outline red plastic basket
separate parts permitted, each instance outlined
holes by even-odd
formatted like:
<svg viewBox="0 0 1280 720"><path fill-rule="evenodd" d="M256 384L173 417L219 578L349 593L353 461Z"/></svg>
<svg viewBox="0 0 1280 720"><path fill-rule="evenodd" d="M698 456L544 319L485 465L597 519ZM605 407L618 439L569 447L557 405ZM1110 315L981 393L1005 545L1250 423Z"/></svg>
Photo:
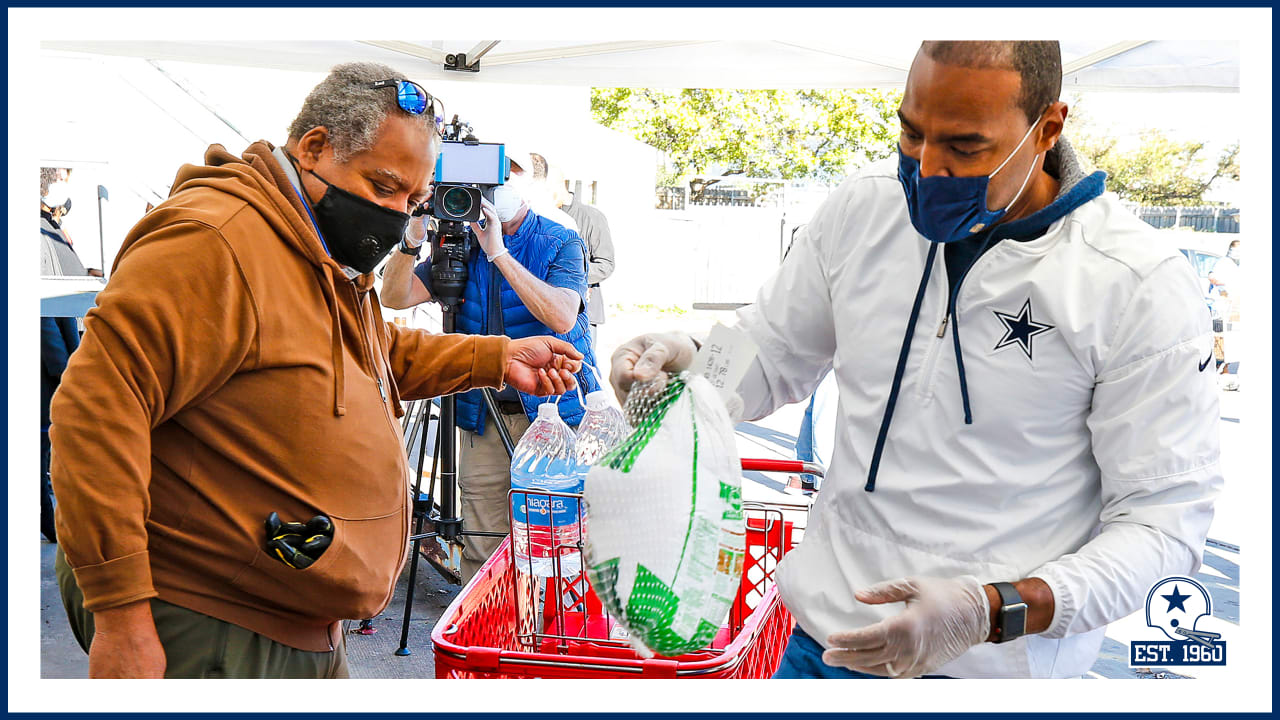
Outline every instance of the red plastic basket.
<svg viewBox="0 0 1280 720"><path fill-rule="evenodd" d="M560 610L537 617L549 634L530 647L528 627L534 621L529 612L521 612L509 547L510 535L448 608L432 631L437 678L769 678L777 668L794 623L782 604L773 581L774 567L792 546L793 524L782 519L781 506L744 503L747 514L746 551L743 578L726 625L722 627L709 648L672 658L641 659L630 647L608 639L611 625L584 576L558 582ZM752 469L797 471L787 466Z"/></svg>

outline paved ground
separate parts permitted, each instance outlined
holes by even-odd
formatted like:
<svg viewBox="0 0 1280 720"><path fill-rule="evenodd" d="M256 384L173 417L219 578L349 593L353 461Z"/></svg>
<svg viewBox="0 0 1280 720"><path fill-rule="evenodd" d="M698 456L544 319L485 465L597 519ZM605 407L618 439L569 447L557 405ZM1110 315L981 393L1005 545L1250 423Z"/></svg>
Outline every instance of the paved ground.
<svg viewBox="0 0 1280 720"><path fill-rule="evenodd" d="M39 548L41 555L41 678L87 678L88 666L87 657L76 642L69 625L65 611L62 605L53 569L56 546L45 541L41 535Z"/></svg>
<svg viewBox="0 0 1280 720"><path fill-rule="evenodd" d="M460 589L443 581L436 572L423 562L419 567L408 645L412 654L403 658L394 654L400 643L408 569L400 580L393 603L373 623L379 632L369 635L349 634L348 645L352 675L359 678L433 678L434 666L429 637L431 628ZM1248 496L1233 482L1249 473L1247 449L1239 432L1242 392L1222 392L1222 459L1228 487L1219 501L1210 537L1217 541L1206 553L1205 566L1196 578L1210 590L1214 603L1215 626L1228 642L1239 629L1239 556L1237 531L1250 518L1245 512ZM74 641L61 605L53 575L54 546L41 541L41 676L47 678L84 678L87 673L87 658ZM1173 673L1161 668L1129 669L1127 641L1150 636L1141 612L1110 625L1100 659L1088 676L1095 678L1159 678L1204 677L1218 668ZM800 406L790 406L761 421L739 426L739 450L743 457L790 457L803 411ZM602 327L600 346L609 349L640 332L651 330L702 330L725 315L712 312L652 312L632 313ZM744 499L795 503L799 498L785 492L785 478L748 472ZM608 358L602 358L601 374L608 376Z"/></svg>

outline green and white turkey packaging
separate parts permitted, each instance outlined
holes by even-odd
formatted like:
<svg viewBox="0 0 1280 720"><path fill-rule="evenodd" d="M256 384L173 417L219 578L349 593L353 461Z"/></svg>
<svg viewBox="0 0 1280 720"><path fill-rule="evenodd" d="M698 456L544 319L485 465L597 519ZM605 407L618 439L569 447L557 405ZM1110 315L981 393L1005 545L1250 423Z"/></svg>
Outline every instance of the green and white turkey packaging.
<svg viewBox="0 0 1280 720"><path fill-rule="evenodd" d="M632 644L642 656L675 656L708 646L728 613L741 581L745 535L741 499L741 472L732 421L718 392L705 378L684 372L678 377L633 389L625 411L635 430L589 470L585 486L585 546L589 580L607 610L629 633Z"/></svg>

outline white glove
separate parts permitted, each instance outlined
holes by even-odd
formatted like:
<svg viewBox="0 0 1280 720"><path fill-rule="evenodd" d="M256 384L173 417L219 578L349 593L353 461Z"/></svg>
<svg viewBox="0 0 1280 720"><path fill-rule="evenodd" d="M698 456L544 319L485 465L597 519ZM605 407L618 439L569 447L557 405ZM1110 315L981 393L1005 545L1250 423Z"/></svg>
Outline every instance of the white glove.
<svg viewBox="0 0 1280 720"><path fill-rule="evenodd" d="M824 663L870 674L899 678L928 674L961 655L971 647L985 641L990 633L990 606L984 587L975 577L967 575L952 579L916 577L883 582L855 593L855 599L868 604L906 602L903 612L874 624L853 631L832 633L827 639L831 647L823 653Z"/></svg>
<svg viewBox="0 0 1280 720"><path fill-rule="evenodd" d="M620 403L625 405L628 394L635 383L649 381L665 373L678 373L689 368L698 350L691 337L682 333L670 332L645 334L634 338L616 349L611 360L610 382Z"/></svg>
<svg viewBox="0 0 1280 720"><path fill-rule="evenodd" d="M491 262L507 252L502 232L502 225L497 216L494 207L489 200L482 198L482 214L485 220L485 225L482 229L478 221L469 224L483 252Z"/></svg>
<svg viewBox="0 0 1280 720"><path fill-rule="evenodd" d="M410 248L417 248L421 246L426 239L429 220L429 216L425 214L419 217L411 217L403 237L404 244Z"/></svg>

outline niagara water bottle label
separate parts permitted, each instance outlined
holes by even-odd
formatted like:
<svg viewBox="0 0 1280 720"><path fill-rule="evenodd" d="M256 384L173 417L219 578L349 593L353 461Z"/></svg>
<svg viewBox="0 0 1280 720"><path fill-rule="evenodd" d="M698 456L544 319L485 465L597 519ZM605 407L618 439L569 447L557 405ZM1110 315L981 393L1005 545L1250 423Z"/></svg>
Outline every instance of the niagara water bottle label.
<svg viewBox="0 0 1280 720"><path fill-rule="evenodd" d="M511 497L513 521L520 523L528 523L528 518L527 507L530 499L526 493L522 492L512 492Z"/></svg>
<svg viewBox="0 0 1280 720"><path fill-rule="evenodd" d="M525 502L519 503L516 509L516 520L530 525L555 526L560 527L570 525L578 521L578 501L574 498L570 498L546 495L530 492ZM525 496L521 492L520 497Z"/></svg>
<svg viewBox="0 0 1280 720"><path fill-rule="evenodd" d="M578 502L575 498L553 497L548 498L551 508L552 524L559 527L568 526L578 521Z"/></svg>

